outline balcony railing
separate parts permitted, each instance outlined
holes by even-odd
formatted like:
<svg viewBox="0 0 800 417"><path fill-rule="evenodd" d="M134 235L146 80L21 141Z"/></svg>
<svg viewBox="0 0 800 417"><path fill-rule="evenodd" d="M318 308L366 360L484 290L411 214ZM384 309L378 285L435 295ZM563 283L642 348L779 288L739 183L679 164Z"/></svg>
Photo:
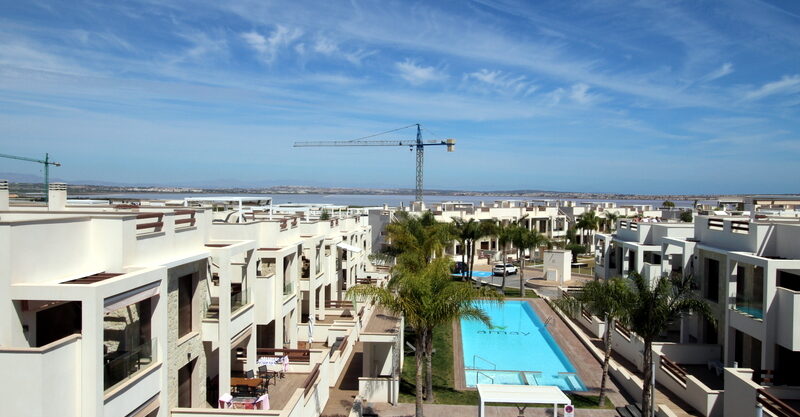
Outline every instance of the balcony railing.
<svg viewBox="0 0 800 417"><path fill-rule="evenodd" d="M238 292L231 293L231 311L232 313L236 311L243 306L248 304L250 299L250 292L249 288L245 288Z"/></svg>
<svg viewBox="0 0 800 417"><path fill-rule="evenodd" d="M288 296L294 293L294 288L293 283L290 279L290 281L285 281L283 287L283 294L284 296Z"/></svg>
<svg viewBox="0 0 800 417"><path fill-rule="evenodd" d="M104 357L104 389L108 390L128 380L157 361L157 339L154 338L128 350L119 350Z"/></svg>

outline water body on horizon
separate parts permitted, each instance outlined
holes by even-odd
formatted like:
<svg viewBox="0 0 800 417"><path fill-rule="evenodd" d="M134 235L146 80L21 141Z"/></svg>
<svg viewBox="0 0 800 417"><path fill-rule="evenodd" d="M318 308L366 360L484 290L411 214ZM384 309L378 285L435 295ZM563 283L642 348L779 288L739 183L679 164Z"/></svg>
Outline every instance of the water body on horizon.
<svg viewBox="0 0 800 417"><path fill-rule="evenodd" d="M311 204L315 203L324 204L360 206L374 207L386 204L392 207L396 207L401 205L408 206L414 199L413 195L323 194L237 194L215 193L110 193L107 194L69 196L73 198L102 199L109 198L124 199L182 200L187 197L232 196L258 196L271 197L274 204L286 204L290 203L305 204ZM541 197L497 196L472 196L436 195L424 197L424 201L428 204L447 201L458 201L478 203L482 201L489 203L499 200L541 200ZM629 205L651 205L658 208L664 200L625 200L603 199L563 199L578 202L615 202L618 206ZM676 207L690 207L694 200L675 200ZM717 203L714 201L700 200L701 203ZM551 200L558 200L554 198L547 198Z"/></svg>

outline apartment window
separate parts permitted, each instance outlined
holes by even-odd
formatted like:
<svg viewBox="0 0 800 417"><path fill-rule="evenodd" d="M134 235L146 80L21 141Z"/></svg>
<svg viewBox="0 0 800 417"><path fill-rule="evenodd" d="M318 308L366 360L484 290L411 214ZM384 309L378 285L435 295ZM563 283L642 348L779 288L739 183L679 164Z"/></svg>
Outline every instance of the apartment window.
<svg viewBox="0 0 800 417"><path fill-rule="evenodd" d="M192 331L192 303L195 288L193 275L189 274L178 278L178 327L179 337L186 335Z"/></svg>
<svg viewBox="0 0 800 417"><path fill-rule="evenodd" d="M706 278L705 287L705 298L714 302L718 302L719 298L719 261L706 258L705 261L705 280Z"/></svg>
<svg viewBox="0 0 800 417"><path fill-rule="evenodd" d="M777 286L788 289L794 291L800 291L800 275L787 272L782 270L778 270L777 275Z"/></svg>

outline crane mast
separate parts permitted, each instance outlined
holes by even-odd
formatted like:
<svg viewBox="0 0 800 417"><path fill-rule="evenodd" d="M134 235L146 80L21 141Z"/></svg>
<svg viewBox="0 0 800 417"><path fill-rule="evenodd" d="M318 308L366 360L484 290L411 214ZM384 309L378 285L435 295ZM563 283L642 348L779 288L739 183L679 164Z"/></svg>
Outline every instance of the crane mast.
<svg viewBox="0 0 800 417"><path fill-rule="evenodd" d="M50 165L57 166L61 166L61 164L57 162L51 161L47 152L44 160L33 159L33 158L23 157L5 154L0 154L0 158L3 158L19 160L43 164L44 168L44 194L45 202L48 202L49 198L49 169Z"/></svg>
<svg viewBox="0 0 800 417"><path fill-rule="evenodd" d="M358 139L346 141L303 141L294 143L294 147L333 147L356 146L407 146L411 149L416 151L416 171L415 200L421 202L423 198L424 166L424 148L427 146L446 146L448 152L453 152L455 148L456 139L430 140L423 140L421 128L420 124L416 124L373 135ZM407 127L416 126L416 140L365 140L364 139L407 128Z"/></svg>

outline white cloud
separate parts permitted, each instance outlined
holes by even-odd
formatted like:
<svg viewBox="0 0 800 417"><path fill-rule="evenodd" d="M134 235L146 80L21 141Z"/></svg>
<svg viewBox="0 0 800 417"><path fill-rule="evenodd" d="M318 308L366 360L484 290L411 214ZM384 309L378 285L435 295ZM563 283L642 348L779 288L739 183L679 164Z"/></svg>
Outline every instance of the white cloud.
<svg viewBox="0 0 800 417"><path fill-rule="evenodd" d="M267 37L266 37L255 31L240 34L248 45L260 53L262 59L269 63L273 62L281 49L290 45L302 35L302 31L296 28L292 29L286 27L282 25L277 25L275 30Z"/></svg>
<svg viewBox="0 0 800 417"><path fill-rule="evenodd" d="M729 62L726 62L719 68L711 72L702 78L702 81L712 81L730 74L733 72L733 64Z"/></svg>
<svg viewBox="0 0 800 417"><path fill-rule="evenodd" d="M587 104L593 101L596 96L592 94L588 94L589 86L583 83L579 83L572 86L569 96L572 100L580 104Z"/></svg>
<svg viewBox="0 0 800 417"><path fill-rule="evenodd" d="M337 44L332 40L326 37L319 37L315 42L314 47L314 51L326 55L330 55L334 53L339 49Z"/></svg>
<svg viewBox="0 0 800 417"><path fill-rule="evenodd" d="M559 87L548 94L550 103L552 105L560 104L563 100L568 99L572 102L581 105L587 105L595 102L601 97L596 94L589 93L590 86L584 83L578 83L573 85L568 89Z"/></svg>
<svg viewBox="0 0 800 417"><path fill-rule="evenodd" d="M790 94L800 93L800 74L796 74L791 76L784 76L778 81L767 83L760 87L745 94L744 100L758 100L772 95L781 94L785 95Z"/></svg>
<svg viewBox="0 0 800 417"><path fill-rule="evenodd" d="M536 90L536 86L530 85L525 76L514 76L498 70L491 71L487 69L480 69L482 70L463 75L465 80L474 80L496 91L501 91L513 94L517 94L521 93L527 95Z"/></svg>
<svg viewBox="0 0 800 417"><path fill-rule="evenodd" d="M429 82L442 80L448 77L447 75L431 66L425 66L419 65L407 58L404 62L399 62L395 63L395 67L399 72L401 77L413 85L420 85Z"/></svg>
<svg viewBox="0 0 800 417"><path fill-rule="evenodd" d="M372 51L364 50L360 48L353 51L348 51L340 47L336 41L328 37L320 36L315 40L313 47L314 51L323 55L343 59L355 65L360 65L363 59L377 53L376 51Z"/></svg>

